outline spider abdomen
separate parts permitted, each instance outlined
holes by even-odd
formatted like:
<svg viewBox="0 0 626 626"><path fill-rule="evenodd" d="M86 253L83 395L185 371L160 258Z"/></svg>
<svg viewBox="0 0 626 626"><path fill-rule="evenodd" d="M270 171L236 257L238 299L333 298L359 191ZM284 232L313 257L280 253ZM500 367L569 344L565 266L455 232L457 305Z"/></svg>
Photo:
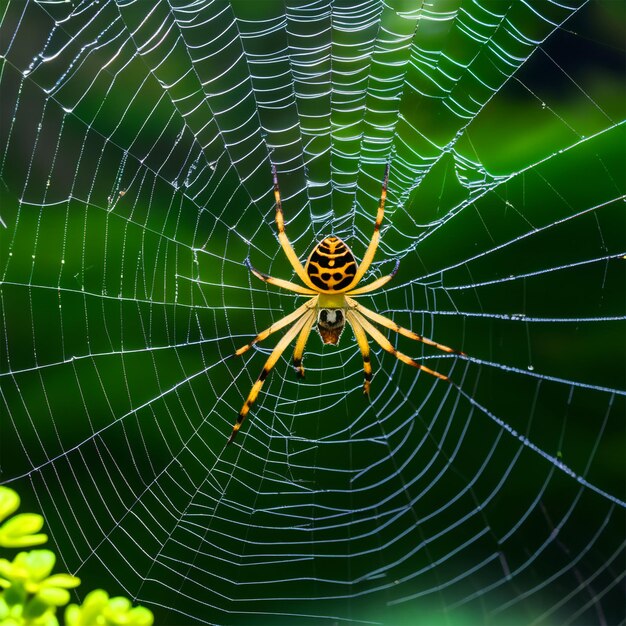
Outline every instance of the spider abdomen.
<svg viewBox="0 0 626 626"><path fill-rule="evenodd" d="M353 281L357 268L356 261L349 247L338 237L330 236L322 240L312 251L305 266L305 270L312 283L319 289L323 291L335 292L347 288Z"/></svg>
<svg viewBox="0 0 626 626"><path fill-rule="evenodd" d="M345 326L345 314L343 309L337 308L328 309L321 308L318 313L318 331L324 344L337 344Z"/></svg>

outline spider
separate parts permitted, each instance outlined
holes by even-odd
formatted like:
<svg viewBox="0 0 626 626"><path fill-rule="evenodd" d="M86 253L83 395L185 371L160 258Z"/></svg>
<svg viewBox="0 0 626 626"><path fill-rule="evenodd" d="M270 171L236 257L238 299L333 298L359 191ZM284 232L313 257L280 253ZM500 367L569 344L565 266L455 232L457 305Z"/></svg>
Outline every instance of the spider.
<svg viewBox="0 0 626 626"><path fill-rule="evenodd" d="M256 399L266 378L287 346L297 337L293 357L293 363L298 377L304 378L303 353L311 331L315 325L324 344L337 344L347 321L351 326L363 359L364 377L364 394L369 395L372 371L367 333L383 349L405 363L447 382L448 377L426 367L393 347L391 343L372 323L376 323L401 335L434 347L447 353L464 354L406 329L357 302L353 297L375 291L391 280L398 271L399 260L390 274L377 279L364 286L358 286L373 260L380 238L380 226L383 219L390 165L387 164L382 185L382 191L374 227L374 232L361 263L357 266L354 255L346 244L337 236L328 236L315 246L303 267L285 232L283 212L276 168L272 163L273 181L279 242L287 258L304 286L264 274L254 268L246 258L246 264L254 276L265 282L299 294L312 296L308 301L257 335L252 341L235 352L238 357L275 332L291 324L289 329L275 346L243 405L226 445L232 442Z"/></svg>

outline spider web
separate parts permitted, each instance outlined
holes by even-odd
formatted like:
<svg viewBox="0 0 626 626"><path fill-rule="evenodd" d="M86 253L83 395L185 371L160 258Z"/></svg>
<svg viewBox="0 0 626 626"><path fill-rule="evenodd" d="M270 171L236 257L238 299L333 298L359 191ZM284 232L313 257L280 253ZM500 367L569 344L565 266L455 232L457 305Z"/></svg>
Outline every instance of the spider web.
<svg viewBox="0 0 626 626"><path fill-rule="evenodd" d="M2 310L2 480L19 490L26 504L43 512L64 569L83 578L85 592L98 585L155 609L158 623L281 624L385 623L615 624L624 622L625 253L624 8L620 1L442 1L180 2L9 0L2 17L2 245L0 299ZM238 359L231 355L255 334L294 309L301 298L251 278L244 259L270 275L296 280L276 239L269 159L278 167L288 235L302 259L325 234L336 234L361 258L371 236L385 162L391 163L388 201L379 250L366 282L402 264L393 282L360 302L407 327L468 354L453 357L389 334L395 346L452 379L452 385L415 371L374 346L371 401L362 396L362 358L349 330L336 348L308 339L305 381L296 381L288 352L278 361L233 447L223 448L242 403L276 341L273 337Z"/></svg>

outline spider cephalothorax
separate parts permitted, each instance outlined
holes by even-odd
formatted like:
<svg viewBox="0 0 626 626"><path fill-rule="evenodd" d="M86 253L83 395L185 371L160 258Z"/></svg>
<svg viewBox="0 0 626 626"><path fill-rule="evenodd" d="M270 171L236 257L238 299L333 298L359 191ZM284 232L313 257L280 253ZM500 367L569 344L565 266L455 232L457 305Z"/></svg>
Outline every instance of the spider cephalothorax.
<svg viewBox="0 0 626 626"><path fill-rule="evenodd" d="M399 261L391 274L377 279L365 286L358 286L374 257L380 237L380 225L383 219L389 171L389 165L386 167L379 206L374 227L374 232L360 266L349 248L339 237L328 236L316 245L303 267L286 235L276 168L272 165L278 235L280 243L292 267L305 286L300 285L260 273L247 262L252 273L261 280L296 293L313 296L298 308L260 333L248 344L236 351L236 355L242 354L274 332L292 324L270 355L252 388L239 414L227 444L232 442L256 398L267 376L290 342L296 339L293 360L298 376L304 377L302 362L305 345L315 324L324 344L337 344L346 323L351 326L363 358L364 378L364 393L368 395L372 376L368 335L382 348L403 362L443 380L448 380L448 377L423 366L410 357L396 350L390 342L371 322L378 324L399 334L435 347L447 353L464 354L399 326L389 319L359 304L353 297L374 291L392 279L399 267Z"/></svg>

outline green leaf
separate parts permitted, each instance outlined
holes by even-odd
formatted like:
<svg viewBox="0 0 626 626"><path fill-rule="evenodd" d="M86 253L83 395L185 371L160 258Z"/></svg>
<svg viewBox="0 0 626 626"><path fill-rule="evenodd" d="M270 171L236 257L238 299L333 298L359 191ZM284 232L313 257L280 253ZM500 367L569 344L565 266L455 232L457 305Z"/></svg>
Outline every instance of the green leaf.
<svg viewBox="0 0 626 626"><path fill-rule="evenodd" d="M24 534L30 534L38 532L43 527L44 519L42 515L30 513L23 513L14 516L5 522L0 528L1 533L11 536L16 536Z"/></svg>
<svg viewBox="0 0 626 626"><path fill-rule="evenodd" d="M31 580L39 582L45 579L50 573L54 566L56 559L55 554L49 550L33 550L27 553L23 552L17 556L26 555L22 560L24 565L27 569Z"/></svg>
<svg viewBox="0 0 626 626"><path fill-rule="evenodd" d="M48 539L47 535L43 534L35 534L43 527L44 519L40 514L23 513L15 516L5 522L0 528L0 546L9 547L28 547L45 543Z"/></svg>
<svg viewBox="0 0 626 626"><path fill-rule="evenodd" d="M64 588L68 589L77 587L81 584L81 580L77 577L67 574L60 573L62 574L56 574L49 577L42 582L42 587L53 587Z"/></svg>
<svg viewBox="0 0 626 626"><path fill-rule="evenodd" d="M50 603L47 602L39 596L33 596L24 606L23 615L26 620L32 620L40 617L50 610Z"/></svg>
<svg viewBox="0 0 626 626"><path fill-rule="evenodd" d="M154 621L154 617L153 612L143 606L139 606L134 608L129 612L128 617L128 624L136 626L152 626Z"/></svg>
<svg viewBox="0 0 626 626"><path fill-rule="evenodd" d="M6 603L10 606L22 604L26 601L27 595L26 591L22 583L19 582L14 584L8 588L4 591L2 596Z"/></svg>
<svg viewBox="0 0 626 626"><path fill-rule="evenodd" d="M0 537L0 546L8 548L19 548L30 547L43 544L48 541L48 536L45 534L35 534L33 535L27 535L7 541L2 537Z"/></svg>
<svg viewBox="0 0 626 626"><path fill-rule="evenodd" d="M95 589L88 594L85 598L83 602L83 607L89 606L90 607L99 607L99 610L105 606L109 600L109 596L107 592L101 589Z"/></svg>
<svg viewBox="0 0 626 626"><path fill-rule="evenodd" d="M0 623L2 624L6 623L2 620L5 620L8 616L10 612L9 606L7 604L4 600L4 599L3 595L0 595Z"/></svg>
<svg viewBox="0 0 626 626"><path fill-rule="evenodd" d="M12 567L12 563L6 559L2 558L0 561L0 576L10 580L11 578Z"/></svg>
<svg viewBox="0 0 626 626"><path fill-rule="evenodd" d="M128 611L132 606L130 601L126 598L121 596L116 596L118 597L111 598L108 604L108 608L113 612L118 613L124 613Z"/></svg>
<svg viewBox="0 0 626 626"><path fill-rule="evenodd" d="M4 486L0 486L0 521L3 520L19 508L20 503L20 499L17 493L13 490Z"/></svg>
<svg viewBox="0 0 626 626"><path fill-rule="evenodd" d="M75 604L71 604L66 607L64 616L65 618L65 626L81 626L81 609Z"/></svg>
<svg viewBox="0 0 626 626"><path fill-rule="evenodd" d="M89 593L81 606L70 604L65 611L65 626L93 626L101 623L110 626L152 626L154 619L153 613L147 608L139 606L133 608L129 599L120 596L109 599L108 594L100 588Z"/></svg>
<svg viewBox="0 0 626 626"><path fill-rule="evenodd" d="M70 601L70 593L65 589L54 587L44 587L38 592L37 597L44 601L49 605L56 606L62 606L66 604Z"/></svg>
<svg viewBox="0 0 626 626"><path fill-rule="evenodd" d="M97 623L97 620L106 606L109 599L108 593L101 589L96 589L89 593L85 598L82 605L71 604L66 608L65 615L66 626L91 626Z"/></svg>

